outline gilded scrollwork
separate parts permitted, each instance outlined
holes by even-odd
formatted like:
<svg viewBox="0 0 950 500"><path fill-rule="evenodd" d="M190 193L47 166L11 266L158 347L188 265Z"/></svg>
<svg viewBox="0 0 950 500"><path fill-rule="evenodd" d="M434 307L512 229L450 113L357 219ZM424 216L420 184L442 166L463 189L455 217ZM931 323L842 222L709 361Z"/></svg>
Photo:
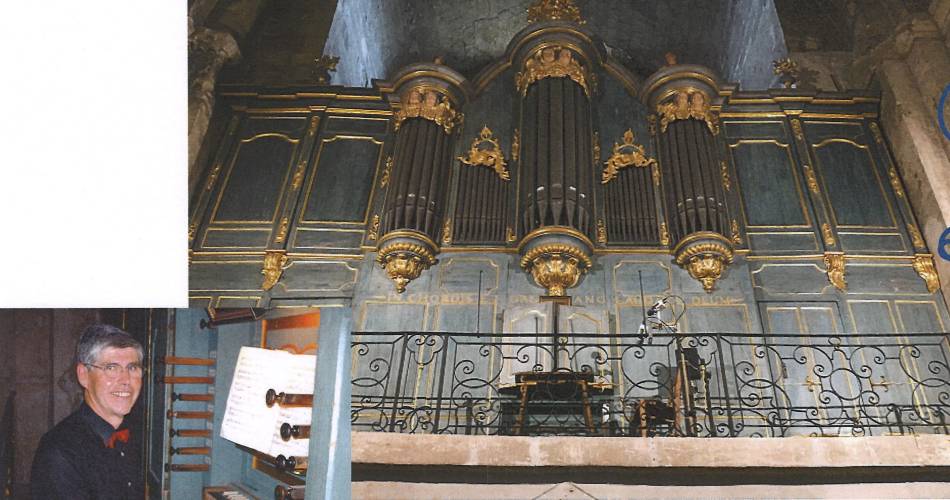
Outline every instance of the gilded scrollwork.
<svg viewBox="0 0 950 500"><path fill-rule="evenodd" d="M408 91L404 98L402 107L394 115L394 129L398 131L403 121L410 118L420 118L431 121L442 127L446 134L451 134L453 128L462 123L463 115L455 111L449 98L432 89L417 87Z"/></svg>
<svg viewBox="0 0 950 500"><path fill-rule="evenodd" d="M675 262L686 269L690 276L700 282L707 293L711 293L727 265L733 262L734 256L733 250L719 241L709 241L700 243L687 245L683 250L678 252L675 258Z"/></svg>
<svg viewBox="0 0 950 500"><path fill-rule="evenodd" d="M646 156L644 146L634 143L635 138L632 129L628 129L623 136L623 143L614 143L612 154L610 158L605 162L605 168L602 174L602 184L606 184L617 176L620 169L632 166L641 167L647 167L657 163L655 159Z"/></svg>
<svg viewBox="0 0 950 500"><path fill-rule="evenodd" d="M888 171L889 179L893 189L897 197L902 198L905 196L901 183L896 170L893 166Z"/></svg>
<svg viewBox="0 0 950 500"><path fill-rule="evenodd" d="M277 234L273 242L280 244L285 242L289 228L289 217L283 217L280 222Z"/></svg>
<svg viewBox="0 0 950 500"><path fill-rule="evenodd" d="M598 243L602 245L606 245L608 241L607 235L607 231L605 223L603 219L599 219L597 223L597 239Z"/></svg>
<svg viewBox="0 0 950 500"><path fill-rule="evenodd" d="M601 148L599 135L599 131L594 131L592 137L592 151L593 165L597 167L600 163L601 155Z"/></svg>
<svg viewBox="0 0 950 500"><path fill-rule="evenodd" d="M378 214L374 214L372 221L371 220L371 225L367 234L367 239L371 241L375 241L378 237L378 232L380 224L380 218Z"/></svg>
<svg viewBox="0 0 950 500"><path fill-rule="evenodd" d="M875 140L878 144L883 145L884 142L882 134L879 127L876 122L870 122L870 128Z"/></svg>
<svg viewBox="0 0 950 500"><path fill-rule="evenodd" d="M816 176L812 167L807 164L803 165L803 170L805 174L807 184L811 192L815 194L819 194L819 188Z"/></svg>
<svg viewBox="0 0 950 500"><path fill-rule="evenodd" d="M511 226L507 226L509 227L506 227L506 242L508 243L512 243L518 240L514 230Z"/></svg>
<svg viewBox="0 0 950 500"><path fill-rule="evenodd" d="M914 224L908 222L907 228L912 240L913 246L917 248L925 248L925 243L919 230Z"/></svg>
<svg viewBox="0 0 950 500"><path fill-rule="evenodd" d="M519 129L515 129L513 135L511 151L512 162L513 161L517 163L519 161L520 153L520 133Z"/></svg>
<svg viewBox="0 0 950 500"><path fill-rule="evenodd" d="M451 245L453 237L452 219L446 218L443 225L441 241L443 245Z"/></svg>
<svg viewBox="0 0 950 500"><path fill-rule="evenodd" d="M657 105L657 113L660 117L660 132L666 132L668 125L672 122L691 118L705 122L711 133L718 134L719 122L717 117L710 107L709 98L703 91L692 89L675 90L669 101Z"/></svg>
<svg viewBox="0 0 950 500"><path fill-rule="evenodd" d="M521 259L521 268L530 271L537 284L547 290L549 296L564 296L566 289L574 286L578 283L580 276L592 266L592 260L580 249L571 245L554 243L554 244L541 245L528 251Z"/></svg>
<svg viewBox="0 0 950 500"><path fill-rule="evenodd" d="M221 163L217 163L212 169L209 175L206 187L207 192L212 190L221 170Z"/></svg>
<svg viewBox="0 0 950 500"><path fill-rule="evenodd" d="M800 120L796 118L791 120L791 124L795 138L799 141L804 142L805 139L803 129Z"/></svg>
<svg viewBox="0 0 950 500"><path fill-rule="evenodd" d="M668 246L671 242L670 238L670 234L666 223L665 221L660 223L659 229L660 233L660 243L664 246Z"/></svg>
<svg viewBox="0 0 950 500"><path fill-rule="evenodd" d="M583 25L586 21L582 19L579 8L575 4L573 0L538 0L527 9L528 19L529 23L533 23L545 21L569 21Z"/></svg>
<svg viewBox="0 0 950 500"><path fill-rule="evenodd" d="M392 170L393 166L393 160L392 156L388 156L386 160L383 173L380 182L380 188L385 188L389 183Z"/></svg>
<svg viewBox="0 0 950 500"><path fill-rule="evenodd" d="M736 245L743 245L743 240L739 228L738 222L736 219L732 219L731 224L731 230L732 242Z"/></svg>
<svg viewBox="0 0 950 500"><path fill-rule="evenodd" d="M845 257L843 253L837 252L826 252L824 255L824 261L829 282L841 291L846 291L847 287L846 281L844 277L845 271Z"/></svg>
<svg viewBox="0 0 950 500"><path fill-rule="evenodd" d="M546 78L559 78L564 77L569 78L583 88L586 95L590 98L592 89L596 83L594 75L589 73L579 62L571 49L559 46L547 46L540 49L526 59L522 71L518 72L515 78L516 87L522 96L526 95L529 86L536 81Z"/></svg>
<svg viewBox="0 0 950 500"><path fill-rule="evenodd" d="M376 261L386 270L388 277L394 281L397 293L403 293L408 283L420 276L423 270L427 269L436 262L434 254L428 249L421 245L407 242L397 242L387 245L379 251Z"/></svg>
<svg viewBox="0 0 950 500"><path fill-rule="evenodd" d="M919 254L914 256L913 267L918 274L925 282L929 293L935 293L940 287L938 275L936 271L932 256L929 254Z"/></svg>
<svg viewBox="0 0 950 500"><path fill-rule="evenodd" d="M653 183L655 187L660 187L661 179L662 175L658 163L656 163L651 166L651 171L652 175Z"/></svg>
<svg viewBox="0 0 950 500"><path fill-rule="evenodd" d="M292 190L295 191L301 187L305 170L305 162L300 162L295 171L292 181Z"/></svg>
<svg viewBox="0 0 950 500"><path fill-rule="evenodd" d="M827 246L832 246L836 245L836 240L829 224L824 222L821 226L822 233L824 241Z"/></svg>
<svg viewBox="0 0 950 500"><path fill-rule="evenodd" d="M271 289L279 280L283 272L288 266L288 257L282 249L278 251L267 251L264 258L263 267L261 273L264 277L262 285L262 290L266 291Z"/></svg>
<svg viewBox="0 0 950 500"><path fill-rule="evenodd" d="M731 181L727 164L725 160L720 161L720 167L722 182L723 187L725 191L731 191Z"/></svg>
<svg viewBox="0 0 950 500"><path fill-rule="evenodd" d="M510 180L510 175L506 167L506 163L503 152L498 141L494 137L492 132L486 125L482 129L478 138L474 139L470 149L466 156L459 156L458 158L463 164L471 166L485 166L493 170L501 179L506 181Z"/></svg>

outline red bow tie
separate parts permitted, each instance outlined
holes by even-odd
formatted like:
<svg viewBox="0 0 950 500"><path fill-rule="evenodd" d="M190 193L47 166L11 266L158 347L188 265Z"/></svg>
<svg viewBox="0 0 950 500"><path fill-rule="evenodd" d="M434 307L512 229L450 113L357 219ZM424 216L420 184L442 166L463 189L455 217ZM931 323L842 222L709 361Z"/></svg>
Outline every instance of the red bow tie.
<svg viewBox="0 0 950 500"><path fill-rule="evenodd" d="M116 441L120 441L124 443L128 442L130 438L130 434L129 429L123 429L114 432L110 437L105 444L107 448L114 448Z"/></svg>

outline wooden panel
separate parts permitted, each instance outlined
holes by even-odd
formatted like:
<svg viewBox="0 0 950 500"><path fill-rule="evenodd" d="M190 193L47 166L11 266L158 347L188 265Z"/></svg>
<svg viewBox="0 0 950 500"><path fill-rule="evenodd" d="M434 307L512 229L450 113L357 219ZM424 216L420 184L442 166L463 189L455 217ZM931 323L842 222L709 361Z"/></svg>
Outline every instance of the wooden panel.
<svg viewBox="0 0 950 500"><path fill-rule="evenodd" d="M845 139L828 139L814 146L813 150L816 157L816 169L819 179L827 194L835 222L840 226L875 227L894 227L894 220L886 203L883 191L866 147Z"/></svg>
<svg viewBox="0 0 950 500"><path fill-rule="evenodd" d="M749 226L800 226L809 224L803 196L794 175L791 155L787 145L774 140L742 140L731 146L739 183L744 212Z"/></svg>
<svg viewBox="0 0 950 500"><path fill-rule="evenodd" d="M339 136L324 141L318 151L316 171L310 182L304 208L303 220L309 222L325 221L365 223L367 207L379 158L382 143L367 137L355 137Z"/></svg>
<svg viewBox="0 0 950 500"><path fill-rule="evenodd" d="M241 140L233 156L233 163L214 210L213 222L253 222L268 223L273 221L281 194L295 154L298 141L285 135L268 133Z"/></svg>

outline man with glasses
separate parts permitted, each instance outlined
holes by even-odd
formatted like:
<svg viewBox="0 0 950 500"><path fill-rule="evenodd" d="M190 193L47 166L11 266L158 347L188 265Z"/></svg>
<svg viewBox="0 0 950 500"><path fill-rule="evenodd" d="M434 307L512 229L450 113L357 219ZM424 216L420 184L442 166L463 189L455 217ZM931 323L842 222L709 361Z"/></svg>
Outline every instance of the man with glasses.
<svg viewBox="0 0 950 500"><path fill-rule="evenodd" d="M77 410L44 435L34 457L31 476L31 489L33 499L144 499L144 488L141 467L141 449L124 420L138 398L142 386L143 366L143 349L140 343L123 330L109 325L89 326L80 337L76 353L76 372L78 380L84 391L84 402Z"/></svg>

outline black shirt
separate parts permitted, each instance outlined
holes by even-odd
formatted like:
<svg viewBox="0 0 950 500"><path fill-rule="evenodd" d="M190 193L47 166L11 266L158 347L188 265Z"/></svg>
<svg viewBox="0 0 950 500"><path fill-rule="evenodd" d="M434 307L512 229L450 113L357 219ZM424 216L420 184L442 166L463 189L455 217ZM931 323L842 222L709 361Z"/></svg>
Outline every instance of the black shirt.
<svg viewBox="0 0 950 500"><path fill-rule="evenodd" d="M137 442L135 433L130 433L129 442L115 441L114 448L108 448L106 444L115 430L111 425L96 414L90 407L83 403L78 410L69 416L44 435L35 454L31 474L31 490L33 500L62 499L134 499L139 500L145 497L142 479L140 446ZM126 427L125 421L119 429Z"/></svg>

